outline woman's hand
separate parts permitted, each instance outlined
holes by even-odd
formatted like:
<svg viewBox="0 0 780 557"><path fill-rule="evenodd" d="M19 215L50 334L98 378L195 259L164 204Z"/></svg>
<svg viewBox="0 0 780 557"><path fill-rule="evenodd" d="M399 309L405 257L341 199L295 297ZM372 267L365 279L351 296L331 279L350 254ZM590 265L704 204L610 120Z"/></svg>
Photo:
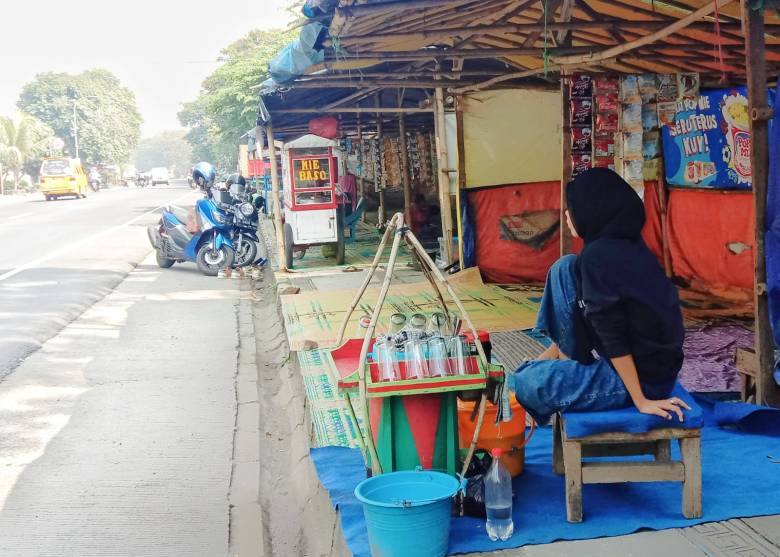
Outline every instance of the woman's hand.
<svg viewBox="0 0 780 557"><path fill-rule="evenodd" d="M684 421L683 409L690 410L691 408L683 401L675 396L668 399L658 400L644 400L636 404L637 409L642 413L656 415L668 420L672 420L672 411L676 414L680 422Z"/></svg>

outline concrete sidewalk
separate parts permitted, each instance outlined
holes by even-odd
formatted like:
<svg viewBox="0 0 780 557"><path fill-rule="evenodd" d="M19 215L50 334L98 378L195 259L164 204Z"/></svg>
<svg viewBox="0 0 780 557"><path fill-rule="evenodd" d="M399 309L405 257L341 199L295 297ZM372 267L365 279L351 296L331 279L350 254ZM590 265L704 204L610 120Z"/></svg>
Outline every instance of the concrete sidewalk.
<svg viewBox="0 0 780 557"><path fill-rule="evenodd" d="M150 256L109 295L47 342L0 385L0 557L65 556L250 556L262 554L257 499L257 402L255 353L248 282L203 277L192 264L161 271Z"/></svg>

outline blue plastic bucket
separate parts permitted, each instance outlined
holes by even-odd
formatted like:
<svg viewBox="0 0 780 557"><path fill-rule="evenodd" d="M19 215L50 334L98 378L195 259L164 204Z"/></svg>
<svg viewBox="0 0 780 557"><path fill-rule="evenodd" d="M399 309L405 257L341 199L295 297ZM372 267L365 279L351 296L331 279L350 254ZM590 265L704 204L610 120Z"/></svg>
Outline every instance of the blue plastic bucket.
<svg viewBox="0 0 780 557"><path fill-rule="evenodd" d="M448 548L452 499L460 487L458 480L451 476L440 472L422 470L393 472L366 479L355 488L355 495L363 505L372 557L436 557L445 556Z"/></svg>

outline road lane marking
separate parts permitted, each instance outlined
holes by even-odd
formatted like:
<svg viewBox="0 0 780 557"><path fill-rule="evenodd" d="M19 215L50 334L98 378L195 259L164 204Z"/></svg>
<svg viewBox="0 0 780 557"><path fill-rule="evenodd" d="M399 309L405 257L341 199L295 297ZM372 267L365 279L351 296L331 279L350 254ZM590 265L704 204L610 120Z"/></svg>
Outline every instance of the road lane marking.
<svg viewBox="0 0 780 557"><path fill-rule="evenodd" d="M85 238L18 267L1 275L0 276L0 282L12 277L22 272L38 266L54 258L74 250L88 242L108 235L126 227L154 213L168 205L177 203L180 200L192 195L194 191L188 191L187 193L175 199L131 219L125 222Z"/></svg>
<svg viewBox="0 0 780 557"><path fill-rule="evenodd" d="M7 218L6 221L9 221L18 219L36 214L32 212L26 212L28 213L24 213L10 217Z"/></svg>

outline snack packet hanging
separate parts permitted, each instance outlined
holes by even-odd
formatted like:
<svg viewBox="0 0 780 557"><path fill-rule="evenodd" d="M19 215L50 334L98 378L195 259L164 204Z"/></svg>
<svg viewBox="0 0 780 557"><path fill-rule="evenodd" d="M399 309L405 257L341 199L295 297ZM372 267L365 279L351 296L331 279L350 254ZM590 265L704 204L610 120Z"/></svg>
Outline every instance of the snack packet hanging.
<svg viewBox="0 0 780 557"><path fill-rule="evenodd" d="M656 75L648 73L646 74L642 74L638 76L638 85L642 103L655 103L658 91L658 87Z"/></svg>
<svg viewBox="0 0 780 557"><path fill-rule="evenodd" d="M677 74L678 94L678 100L681 100L685 98L697 99L699 97L700 87L700 75L696 72L685 72Z"/></svg>
<svg viewBox="0 0 780 557"><path fill-rule="evenodd" d="M641 103L641 98L638 85L638 79L636 75L624 75L620 81L620 98L621 102L626 104Z"/></svg>
<svg viewBox="0 0 780 557"><path fill-rule="evenodd" d="M658 104L667 102L676 101L678 97L678 88L676 75L668 74L658 74L658 85L657 100Z"/></svg>
<svg viewBox="0 0 780 557"><path fill-rule="evenodd" d="M677 110L677 103L673 101L671 102L659 102L657 105L658 120L659 126L669 126L674 124Z"/></svg>
<svg viewBox="0 0 780 557"><path fill-rule="evenodd" d="M580 128L572 128L571 131L572 152L590 153L592 149L592 135L593 131L591 127L582 127Z"/></svg>
<svg viewBox="0 0 780 557"><path fill-rule="evenodd" d="M622 149L621 153L623 160L643 160L643 132L624 132L622 135L622 140L621 145Z"/></svg>
<svg viewBox="0 0 780 557"><path fill-rule="evenodd" d="M642 105L642 127L643 131L651 131L658 128L658 114L657 105L653 103Z"/></svg>
<svg viewBox="0 0 780 557"><path fill-rule="evenodd" d="M642 105L639 103L635 104L622 104L621 121L620 127L622 131L627 132L642 131Z"/></svg>
<svg viewBox="0 0 780 557"><path fill-rule="evenodd" d="M606 113L597 114L596 117L595 133L600 136L613 134L618 131L619 118L617 112L612 112Z"/></svg>
<svg viewBox="0 0 780 557"><path fill-rule="evenodd" d="M569 92L571 98L590 98L592 94L593 85L591 76L586 74L573 74L569 82Z"/></svg>
<svg viewBox="0 0 780 557"><path fill-rule="evenodd" d="M571 154L572 168L572 176L574 177L588 169L592 168L592 156L589 154Z"/></svg>
<svg viewBox="0 0 780 557"><path fill-rule="evenodd" d="M614 137L595 138L593 145L594 145L594 157L610 157L614 159L615 153L615 144Z"/></svg>
<svg viewBox="0 0 780 557"><path fill-rule="evenodd" d="M572 99L570 102L570 122L571 126L589 126L592 124L593 108L593 101L590 99Z"/></svg>

